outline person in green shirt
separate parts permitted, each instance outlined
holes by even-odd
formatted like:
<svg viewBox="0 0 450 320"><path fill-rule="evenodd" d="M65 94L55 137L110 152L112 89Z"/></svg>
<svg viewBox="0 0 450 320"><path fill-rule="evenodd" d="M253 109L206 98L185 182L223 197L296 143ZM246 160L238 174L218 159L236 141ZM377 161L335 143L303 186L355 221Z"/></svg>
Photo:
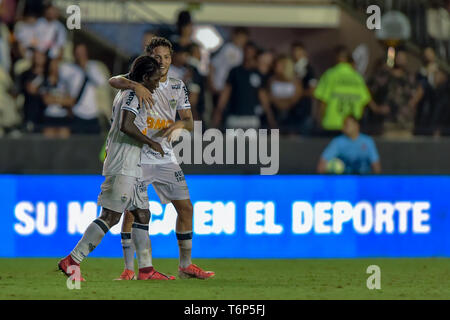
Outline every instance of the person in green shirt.
<svg viewBox="0 0 450 320"><path fill-rule="evenodd" d="M317 87L314 92L314 97L320 101L320 109L319 113L321 126L325 133L332 134L334 133L339 134L343 126L344 120L347 116L352 115L358 120L363 116L364 108L368 105L374 112L384 114L388 112L385 107L379 107L373 102L369 91L362 76L356 71L350 63L350 55L347 49L340 45L336 50L337 58L337 64L325 72L320 79Z"/></svg>

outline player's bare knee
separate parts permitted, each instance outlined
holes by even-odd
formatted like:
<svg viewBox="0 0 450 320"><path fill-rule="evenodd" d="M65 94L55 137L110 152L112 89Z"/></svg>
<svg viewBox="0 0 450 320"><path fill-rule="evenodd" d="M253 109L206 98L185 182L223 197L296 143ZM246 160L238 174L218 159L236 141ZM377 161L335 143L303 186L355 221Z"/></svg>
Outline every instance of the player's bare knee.
<svg viewBox="0 0 450 320"><path fill-rule="evenodd" d="M99 218L107 223L110 228L117 224L119 222L121 215L122 214L118 213L106 208L103 208L102 211L101 215Z"/></svg>
<svg viewBox="0 0 450 320"><path fill-rule="evenodd" d="M134 221L141 224L148 224L150 220L150 211L147 209L137 209L133 211L132 212L132 213L134 217Z"/></svg>

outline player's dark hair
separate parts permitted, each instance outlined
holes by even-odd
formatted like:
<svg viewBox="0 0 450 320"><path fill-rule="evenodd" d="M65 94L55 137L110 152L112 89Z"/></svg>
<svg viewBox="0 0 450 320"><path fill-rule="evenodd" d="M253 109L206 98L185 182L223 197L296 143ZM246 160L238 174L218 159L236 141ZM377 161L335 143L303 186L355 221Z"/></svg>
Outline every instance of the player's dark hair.
<svg viewBox="0 0 450 320"><path fill-rule="evenodd" d="M131 66L130 71L128 75L130 80L138 82L142 82L145 75L146 76L150 76L154 74L158 69L159 71L160 66L156 59L146 55L141 55L134 60Z"/></svg>
<svg viewBox="0 0 450 320"><path fill-rule="evenodd" d="M152 54L154 49L160 46L166 47L169 48L171 55L173 52L173 48L171 43L168 39L161 37L153 37L151 41L147 46L145 50L146 53L148 54Z"/></svg>

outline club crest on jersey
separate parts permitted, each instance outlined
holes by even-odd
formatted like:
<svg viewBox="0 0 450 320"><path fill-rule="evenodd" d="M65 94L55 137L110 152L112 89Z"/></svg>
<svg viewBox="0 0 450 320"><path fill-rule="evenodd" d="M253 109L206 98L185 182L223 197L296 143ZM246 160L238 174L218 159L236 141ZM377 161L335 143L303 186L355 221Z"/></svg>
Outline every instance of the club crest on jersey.
<svg viewBox="0 0 450 320"><path fill-rule="evenodd" d="M175 99L171 99L169 102L171 108L174 109L175 109L177 102Z"/></svg>

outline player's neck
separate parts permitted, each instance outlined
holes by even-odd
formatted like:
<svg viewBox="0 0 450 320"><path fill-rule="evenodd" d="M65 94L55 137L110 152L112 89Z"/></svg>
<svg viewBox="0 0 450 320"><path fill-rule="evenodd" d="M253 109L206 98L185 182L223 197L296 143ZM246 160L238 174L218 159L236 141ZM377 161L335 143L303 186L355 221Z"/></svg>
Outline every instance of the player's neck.
<svg viewBox="0 0 450 320"><path fill-rule="evenodd" d="M168 75L166 74L165 76L160 78L160 83L165 83L167 81Z"/></svg>

